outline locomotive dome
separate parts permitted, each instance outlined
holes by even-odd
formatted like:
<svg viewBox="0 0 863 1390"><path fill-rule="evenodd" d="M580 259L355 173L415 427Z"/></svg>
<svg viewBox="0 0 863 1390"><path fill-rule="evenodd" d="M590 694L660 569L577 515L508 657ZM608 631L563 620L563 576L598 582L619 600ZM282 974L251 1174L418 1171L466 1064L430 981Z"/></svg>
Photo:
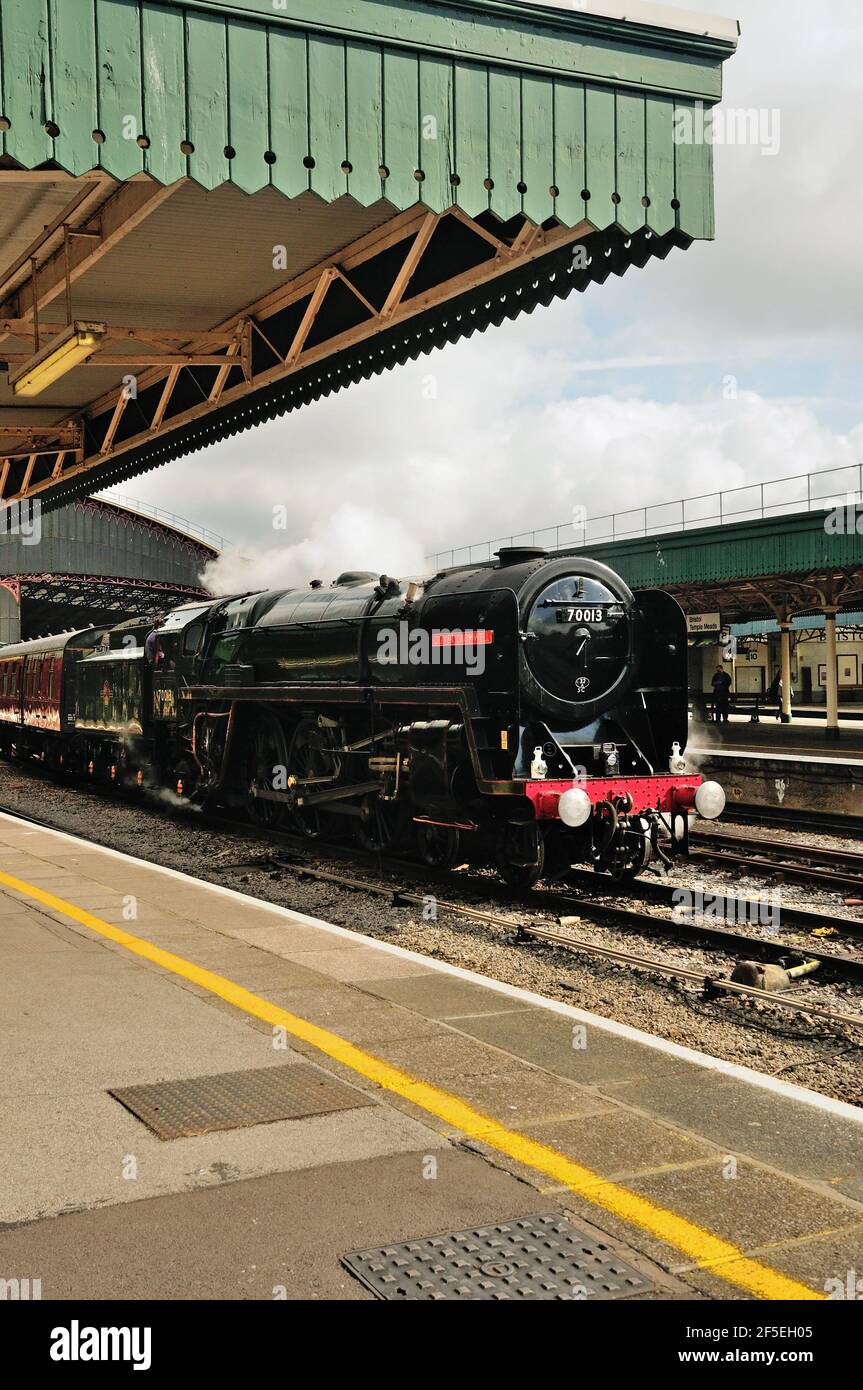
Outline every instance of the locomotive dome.
<svg viewBox="0 0 863 1390"><path fill-rule="evenodd" d="M119 502L92 497L43 514L24 503L0 514L0 565L0 645L100 624L119 623L133 616L160 612L192 599L210 597L200 580L203 567L220 553L223 538L167 513L144 511L144 504Z"/></svg>

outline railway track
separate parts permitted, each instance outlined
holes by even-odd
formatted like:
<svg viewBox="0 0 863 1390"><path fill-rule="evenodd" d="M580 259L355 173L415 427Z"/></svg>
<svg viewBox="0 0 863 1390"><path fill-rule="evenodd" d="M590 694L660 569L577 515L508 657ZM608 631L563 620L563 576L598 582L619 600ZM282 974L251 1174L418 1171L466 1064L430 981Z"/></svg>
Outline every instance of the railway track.
<svg viewBox="0 0 863 1390"><path fill-rule="evenodd" d="M824 1007L815 1001L739 983L714 972L689 969L685 966L604 946L561 930L558 922L541 923L521 922L464 903L434 896L435 913L465 918L514 936L515 940L524 943L538 941L700 986L706 999L727 995L749 997L792 1012L804 1013L831 1023L863 1029L863 1015ZM549 897L594 922L610 921L616 925L693 944L705 939L743 960L755 950L766 955L774 962L792 963L804 957L847 979L863 979L863 959L821 950L802 950L791 943L767 940L728 929L661 918L646 912L591 900L542 892L531 906L545 908ZM411 888L354 878L300 862L272 860L286 870L353 891L361 891L389 901L393 907L425 907L430 897Z"/></svg>
<svg viewBox="0 0 863 1390"><path fill-rule="evenodd" d="M520 893L497 880L474 870L437 870L423 863L379 852L373 855L355 846L314 841L288 831L251 829L219 814L207 819L217 828L308 855L313 844L322 855L358 863L374 863L378 870L396 875L412 871L431 881L471 884L485 896L533 909L539 908L563 914L592 905L608 918L616 917L620 925L645 919L674 925L672 920L637 914L610 899L621 895L621 889L612 880L589 869L573 868L567 872L565 883L582 891L578 898L557 888L543 886ZM785 926L826 936L840 936L863 943L863 919L841 916L799 906L782 904L779 910ZM625 895L674 909L681 886L645 876L625 885ZM757 922L765 911L764 899L721 893L723 913L728 919L740 922ZM697 929L704 940L728 941L728 929L712 926L709 910L701 919ZM739 941L769 950L772 942L765 936L736 933ZM285 862L284 867L295 868L296 862ZM845 959L856 965L856 958L849 956Z"/></svg>
<svg viewBox="0 0 863 1390"><path fill-rule="evenodd" d="M804 955L834 970L845 979L863 980L863 956L828 950L811 943L803 945L720 926L706 918L664 917L645 909L629 907L600 897L569 894L556 890L537 890L518 896L486 879L479 882L450 873L441 876L439 881L501 899L504 903L565 918L582 917L689 944L709 943L744 958L755 951L776 962ZM352 889L372 892L398 904L423 905L429 896L406 888L362 878L351 878L295 860L281 860L273 856L272 862L286 870ZM804 929L822 928L837 932L847 931L863 941L863 923L852 919L835 919L815 911L786 909L787 924ZM646 901L672 906L673 886L644 883ZM740 898L725 900L743 918L747 909L759 908L758 900ZM434 871L395 860L384 867L386 872L420 868L432 880ZM466 915L482 919L484 912L462 903ZM505 921L511 930L519 924L490 914L496 922ZM459 904L446 901L447 910L458 910ZM586 873L584 879L592 878L596 883L596 876Z"/></svg>
<svg viewBox="0 0 863 1390"><path fill-rule="evenodd" d="M736 931L713 924L710 913L710 891L705 892L707 909L694 924L687 922L681 912L678 920L626 907L613 900L622 890L609 879L589 869L570 868L564 882L581 890L578 896L560 889L543 886L520 893L492 877L467 869L437 870L423 863L380 853L374 856L355 847L313 841L285 830L250 830L249 838L293 851L305 860L314 844L319 854L363 864L373 862L378 870L396 876L410 871L436 883L454 883L506 904L563 915L574 914L578 908L587 916L590 910L620 925L641 927L650 924L684 940L697 936L727 947L731 938L752 949L759 948L775 958L802 950L799 946L759 934ZM792 905L781 905L779 912L785 927L826 936L839 936L863 944L863 920ZM680 886L652 878L640 878L626 885L625 895L674 910L681 891ZM721 893L722 915L737 922L755 923L764 915L764 899ZM863 978L863 959L839 952L825 952L807 942L807 954L847 968L848 978ZM231 833L247 833L247 827L218 816L210 823ZM272 862L291 871L301 868L300 859ZM365 887L366 879L348 879L347 886ZM323 870L314 873L322 878L334 877Z"/></svg>
<svg viewBox="0 0 863 1390"><path fill-rule="evenodd" d="M824 936L844 936L863 943L863 920L831 914L800 906L782 904L778 911L784 926ZM627 888L628 895L642 898L646 901L667 906L673 910L678 905L675 900L680 891L675 885L648 878L638 880ZM741 922L757 922L763 917L765 906L763 899L721 894L721 908L726 919ZM589 871L572 871L571 881L584 885L588 890L597 891L597 876ZM705 890L705 901L708 910L703 914L701 930L706 938L710 932L710 890ZM763 943L770 939L755 935L751 940Z"/></svg>
<svg viewBox="0 0 863 1390"><path fill-rule="evenodd" d="M723 832L698 830L691 835L691 842L699 846L703 843L712 847L728 847L736 851L744 852L748 850L780 856L791 856L802 861L811 862L828 867L836 867L852 872L856 871L863 881L863 851L840 849L797 841L777 841L768 837L752 835L740 836Z"/></svg>
<svg viewBox="0 0 863 1390"><path fill-rule="evenodd" d="M769 807L736 803L727 805L722 817L724 823L742 825L758 826L836 836L848 839L863 839L863 817L847 816L837 816L826 813Z"/></svg>
<svg viewBox="0 0 863 1390"><path fill-rule="evenodd" d="M740 983L718 973L699 970L589 941L561 929L561 918L570 928L580 920L595 925L612 925L655 940L673 941L692 947L709 944L739 961L755 958L789 967L806 959L826 975L847 981L863 981L863 958L809 943L803 946L774 937L736 930L706 919L658 914L654 906L673 907L675 885L644 879L627 886L627 894L643 897L645 908L626 906L602 896L602 879L591 871L570 871L567 887L590 888L590 895L546 887L518 894L490 877L464 870L435 870L426 865L378 854L374 860L377 873L394 876L420 875L428 882L496 899L509 908L516 907L549 915L548 922L519 921L435 894L435 912L476 921L494 930L503 930L521 943L541 942L699 986L707 1000L730 995L745 996L837 1024L863 1029L863 1016L825 1007L812 1000ZM269 855L221 866L226 869L265 865L388 900L394 907L424 907L430 896L404 884L353 876L318 867L310 860L314 854L368 864L370 854L352 846L323 844L289 832L248 827L219 816L207 817L209 825L271 848ZM786 924L804 930L823 930L863 940L863 922L848 918L838 919L809 909L788 907L781 911ZM724 898L725 911L737 920L749 921L762 905L757 898ZM38 817L2 806L4 812L46 829L56 828ZM608 879L607 893L620 892Z"/></svg>
<svg viewBox="0 0 863 1390"><path fill-rule="evenodd" d="M741 836L720 832L696 831L691 838L691 857L693 861L753 870L759 873L780 875L795 881L817 883L830 890L863 894L863 852L807 844L799 841L778 841L755 835Z"/></svg>

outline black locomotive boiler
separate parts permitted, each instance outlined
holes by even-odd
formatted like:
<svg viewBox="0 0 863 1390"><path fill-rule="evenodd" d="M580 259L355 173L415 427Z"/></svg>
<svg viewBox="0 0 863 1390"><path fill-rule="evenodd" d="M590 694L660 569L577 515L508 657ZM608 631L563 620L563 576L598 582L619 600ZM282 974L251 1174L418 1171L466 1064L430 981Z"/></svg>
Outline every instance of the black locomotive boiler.
<svg viewBox="0 0 863 1390"><path fill-rule="evenodd" d="M27 666L37 659L38 642L0 650L0 742L114 780L163 784L195 802L240 805L262 827L286 822L310 837L338 838L351 828L369 850L411 841L431 865L490 857L508 883L526 886L557 867L585 861L618 879L634 876L655 856L686 847L689 813L718 816L725 805L721 788L687 771L687 642L685 618L674 599L659 590L634 594L608 567L583 557L551 559L535 548L501 550L494 566L456 568L411 582L365 573L346 573L328 587L254 593L174 609L146 642L151 623L74 636L51 653L62 705L54 722L28 723ZM14 679L3 674L13 663L20 666L21 690L16 717Z"/></svg>

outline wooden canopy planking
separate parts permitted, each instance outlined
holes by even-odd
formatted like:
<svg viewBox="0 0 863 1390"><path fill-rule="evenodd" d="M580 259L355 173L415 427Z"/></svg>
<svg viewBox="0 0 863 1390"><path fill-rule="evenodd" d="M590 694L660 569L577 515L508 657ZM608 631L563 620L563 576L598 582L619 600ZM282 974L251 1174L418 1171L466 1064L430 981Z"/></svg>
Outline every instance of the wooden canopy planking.
<svg viewBox="0 0 863 1390"><path fill-rule="evenodd" d="M108 7L100 0L0 0L0 304L0 353L11 379L29 373L63 326L86 321L100 329L92 355L24 397L0 374L0 503L36 495L49 507L120 479L521 311L713 234L711 145L678 140L678 121L720 98L722 62L735 50L730 26L664 18L656 6L636 6L631 18L497 0L430 0L422 7L369 0L289 0L276 11L268 0L136 0ZM585 261L570 259L579 242Z"/></svg>

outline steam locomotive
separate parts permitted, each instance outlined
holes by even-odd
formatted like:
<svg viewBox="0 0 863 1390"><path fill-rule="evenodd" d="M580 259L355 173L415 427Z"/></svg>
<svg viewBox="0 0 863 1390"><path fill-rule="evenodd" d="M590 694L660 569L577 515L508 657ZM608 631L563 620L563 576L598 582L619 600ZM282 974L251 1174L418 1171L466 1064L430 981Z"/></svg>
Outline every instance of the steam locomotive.
<svg viewBox="0 0 863 1390"><path fill-rule="evenodd" d="M520 888L581 861L619 881L636 876L652 858L687 851L689 814L714 818L725 808L722 788L687 770L687 640L685 618L674 599L660 590L634 593L608 567L587 558L553 559L537 548L501 549L493 566L465 566L408 582L364 572L344 573L329 587L250 593L177 607L154 625L152 618L0 648L0 749L119 784L158 785L197 803L241 807L262 828L285 822L310 838L338 839L350 827L369 851L410 842L429 865L450 866L467 858L493 863L505 881Z"/></svg>

